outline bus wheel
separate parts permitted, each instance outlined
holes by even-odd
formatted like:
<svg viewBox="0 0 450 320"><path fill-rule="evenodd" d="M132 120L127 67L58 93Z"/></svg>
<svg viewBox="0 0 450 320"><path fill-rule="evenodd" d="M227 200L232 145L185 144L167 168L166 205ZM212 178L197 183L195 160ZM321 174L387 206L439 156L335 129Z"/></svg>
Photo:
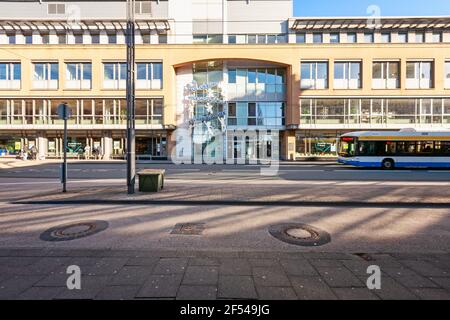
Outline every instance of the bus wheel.
<svg viewBox="0 0 450 320"><path fill-rule="evenodd" d="M382 169L389 170L394 168L394 161L391 159L384 159L382 162Z"/></svg>

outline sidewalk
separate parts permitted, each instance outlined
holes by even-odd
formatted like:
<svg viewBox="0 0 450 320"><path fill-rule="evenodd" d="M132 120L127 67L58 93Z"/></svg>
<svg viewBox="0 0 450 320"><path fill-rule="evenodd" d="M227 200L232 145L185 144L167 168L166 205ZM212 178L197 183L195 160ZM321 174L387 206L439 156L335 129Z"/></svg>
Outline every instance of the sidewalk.
<svg viewBox="0 0 450 320"><path fill-rule="evenodd" d="M0 249L0 299L189 299L243 299L282 300L341 299L345 300L364 299L450 299L450 254L379 254L363 255L340 253L295 253L230 251L220 252L198 251L91 250L23 249ZM65 271L70 264L81 267L81 290L67 290L66 283L68 276ZM366 284L368 275L366 271L369 264L381 267L381 290L368 290Z"/></svg>
<svg viewBox="0 0 450 320"><path fill-rule="evenodd" d="M128 195L125 187L120 180L115 183L106 180L103 186L100 181L95 184L87 182L82 183L70 182L67 194L60 193L60 187L46 191L37 189L34 194L5 194L8 199L20 203L47 204L131 204L210 205L239 205L314 206L327 205L338 206L383 207L397 207L450 208L450 182L438 182L354 181L303 181L263 178L244 180L237 178L227 180L219 179L198 180L166 178L164 189L157 193L146 193L138 192L138 186L134 195Z"/></svg>

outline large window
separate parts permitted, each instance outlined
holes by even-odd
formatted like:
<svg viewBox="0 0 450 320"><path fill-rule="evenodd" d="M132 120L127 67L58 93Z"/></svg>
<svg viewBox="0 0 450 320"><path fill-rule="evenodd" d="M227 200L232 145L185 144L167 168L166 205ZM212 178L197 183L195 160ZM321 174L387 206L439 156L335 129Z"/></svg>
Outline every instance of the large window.
<svg viewBox="0 0 450 320"><path fill-rule="evenodd" d="M252 126L277 127L284 126L285 103L281 102L233 102L228 104L228 110L227 114L229 126L241 126L243 127Z"/></svg>
<svg viewBox="0 0 450 320"><path fill-rule="evenodd" d="M20 89L21 81L21 64L19 63L10 63L0 62L0 89Z"/></svg>
<svg viewBox="0 0 450 320"><path fill-rule="evenodd" d="M126 69L126 63L104 63L104 89L125 89L126 85L127 70Z"/></svg>
<svg viewBox="0 0 450 320"><path fill-rule="evenodd" d="M284 100L286 89L286 74L284 69L270 68L251 68L247 69L239 68L230 68L228 71L228 97L231 99L244 99L242 98L260 100Z"/></svg>
<svg viewBox="0 0 450 320"><path fill-rule="evenodd" d="M416 116L418 111L417 108L417 99L388 99L386 104L387 124L412 124L416 123Z"/></svg>
<svg viewBox="0 0 450 320"><path fill-rule="evenodd" d="M406 89L428 89L433 87L433 62L429 61L411 61L407 63L407 70Z"/></svg>
<svg viewBox="0 0 450 320"><path fill-rule="evenodd" d="M324 89L328 88L328 62L301 62L301 89Z"/></svg>
<svg viewBox="0 0 450 320"><path fill-rule="evenodd" d="M59 67L58 63L33 63L34 72L33 77L33 89L58 89L59 71Z"/></svg>
<svg viewBox="0 0 450 320"><path fill-rule="evenodd" d="M92 63L66 63L66 89L91 89L92 75Z"/></svg>
<svg viewBox="0 0 450 320"><path fill-rule="evenodd" d="M137 63L137 67L136 69L137 73L137 77L136 88L139 89L162 89L162 62L148 62L146 63Z"/></svg>
<svg viewBox="0 0 450 320"><path fill-rule="evenodd" d="M136 99L136 124L160 125L163 124L163 99Z"/></svg>
<svg viewBox="0 0 450 320"><path fill-rule="evenodd" d="M395 89L400 87L399 62L373 62L373 66L372 85L374 89Z"/></svg>
<svg viewBox="0 0 450 320"><path fill-rule="evenodd" d="M361 88L362 84L361 75L361 62L335 62L334 67L334 89L357 89Z"/></svg>

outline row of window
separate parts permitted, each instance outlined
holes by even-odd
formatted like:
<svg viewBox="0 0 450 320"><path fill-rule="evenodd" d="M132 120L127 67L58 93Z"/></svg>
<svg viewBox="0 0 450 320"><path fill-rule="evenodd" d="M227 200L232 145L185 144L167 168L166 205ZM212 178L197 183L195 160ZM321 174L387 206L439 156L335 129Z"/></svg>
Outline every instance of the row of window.
<svg viewBox="0 0 450 320"><path fill-rule="evenodd" d="M136 64L136 89L162 89L162 62L143 62ZM66 89L92 89L92 64L87 62L71 62L66 64ZM33 89L57 89L59 78L59 64L51 62L37 62L33 64ZM126 63L103 63L104 73L103 89L125 89L127 73L126 70ZM20 89L21 71L21 63L0 63L0 89Z"/></svg>
<svg viewBox="0 0 450 320"><path fill-rule="evenodd" d="M84 31L75 32L75 30L70 37L65 31L62 33L57 33L52 41L50 33L39 32L34 34L30 33L23 33L23 39L20 43L16 33L7 33L6 35L8 44L76 44L125 44L125 37L120 41L115 31L102 33L99 31L90 31L90 33L84 33ZM162 44L167 43L167 34L153 34L149 31L145 32L141 32L138 41L144 44Z"/></svg>
<svg viewBox="0 0 450 320"><path fill-rule="evenodd" d="M428 39L425 32L414 32L416 33L401 32L395 33L396 37L395 42L393 39L393 33L389 32L381 32L378 42L383 43L406 43L410 42L417 43L426 43L424 42L438 43L443 42L443 33L437 31L431 33ZM356 43L360 42L367 43L375 43L375 33L369 32L364 33L360 40L358 36L357 32L342 33L337 32L329 34L329 43ZM312 33L310 41L307 38L307 33L296 33L296 43L305 43L309 42L318 44L324 43L324 33L319 32Z"/></svg>
<svg viewBox="0 0 450 320"><path fill-rule="evenodd" d="M125 99L105 99L61 100L45 100L39 99L31 100L6 100L0 99L0 124L14 124L18 125L25 124L41 125L52 124L61 124L62 121L57 114L57 106L63 102L67 102L72 111L72 115L69 120L69 124L86 125L96 124L117 125L122 125L126 124L127 105ZM163 98L139 99L136 99L135 109L136 115L136 124L150 124L159 125L163 124Z"/></svg>
<svg viewBox="0 0 450 320"><path fill-rule="evenodd" d="M284 69L267 68L257 69L238 69L228 69L228 83L237 85L231 91L238 95L269 93L285 93L286 73ZM335 61L334 66L334 89L357 89L362 88L362 61ZM408 61L406 65L406 80L405 89L426 89L433 88L434 82L434 61ZM372 89L400 89L400 61L374 61L372 69ZM329 63L325 61L302 61L301 66L301 80L300 84L302 89L327 89L329 85ZM136 63L136 89L162 89L162 62ZM74 63L66 63L66 89L92 89L92 64L87 62ZM33 66L33 89L57 89L59 77L59 63L47 62L35 62ZM104 72L103 89L124 89L126 85L126 64L121 62L103 63ZM2 62L0 66L0 89L20 89L21 71L21 64ZM446 61L445 66L445 87L450 89L450 61Z"/></svg>
<svg viewBox="0 0 450 320"><path fill-rule="evenodd" d="M286 34L234 34L232 35L228 35L228 44L267 44L288 43L288 38ZM223 34L194 34L193 37L193 43L196 44L203 43L201 44L210 43L224 43L224 38Z"/></svg>
<svg viewBox="0 0 450 320"><path fill-rule="evenodd" d="M300 124L324 125L389 125L387 124L421 125L438 124L436 125L450 124L450 99L444 99L440 98L434 99L395 98L385 99L300 99Z"/></svg>
<svg viewBox="0 0 450 320"><path fill-rule="evenodd" d="M228 43L231 44L271 44L284 43L288 43L288 38L286 34L239 34L237 35L228 35Z"/></svg>
<svg viewBox="0 0 450 320"><path fill-rule="evenodd" d="M407 61L406 66L406 78L405 89L429 89L434 87L434 61ZM358 89L362 88L362 62L358 61L336 61L334 64L334 89ZM400 61L375 61L372 65L372 89L396 89L400 88ZM327 89L329 86L329 63L326 61L305 61L301 63L301 89ZM445 82L444 84L445 88L450 88L450 61L446 61L444 66L445 70Z"/></svg>
<svg viewBox="0 0 450 320"><path fill-rule="evenodd" d="M379 35L379 39L376 41L375 33L371 32L363 33L360 39L356 32L342 33L329 33L329 40L325 41L325 34L320 32L313 32L308 39L308 33L295 33L295 43L312 43L316 44L327 43L373 43L377 42L382 43L440 43L444 41L443 32L432 32L428 37L426 32L417 32L413 33L403 32L394 33L388 32L383 32ZM23 33L23 40L18 40L16 32L8 32L6 35L8 44L101 44L125 44L125 36L120 41L116 31L106 31L102 33L98 30L87 33L81 30L68 35L65 31L56 33L54 40L51 40L49 32L29 33ZM288 34L234 34L227 36L227 43L232 44L274 44L289 43L288 38ZM149 31L142 31L136 38L136 43L151 44L167 44L167 34L157 34ZM193 44L224 43L224 34L193 34Z"/></svg>

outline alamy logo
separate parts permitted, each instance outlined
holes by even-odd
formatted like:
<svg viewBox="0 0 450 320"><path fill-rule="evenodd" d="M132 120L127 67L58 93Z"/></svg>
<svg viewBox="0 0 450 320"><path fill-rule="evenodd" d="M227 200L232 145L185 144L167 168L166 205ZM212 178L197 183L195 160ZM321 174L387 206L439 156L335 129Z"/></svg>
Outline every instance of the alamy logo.
<svg viewBox="0 0 450 320"><path fill-rule="evenodd" d="M68 289L71 290L81 290L81 270L79 266L75 265L72 265L67 268L66 273L71 275L67 278L66 284Z"/></svg>
<svg viewBox="0 0 450 320"><path fill-rule="evenodd" d="M375 265L370 265L367 269L367 274L371 274L368 278L366 282L368 289L372 290L377 289L375 290L380 290L381 288L381 271L379 266Z"/></svg>
<svg viewBox="0 0 450 320"><path fill-rule="evenodd" d="M370 5L367 9L367 14L370 15L368 19L367 20L367 27L370 29L379 29L381 26L381 9L379 6L375 5Z"/></svg>

